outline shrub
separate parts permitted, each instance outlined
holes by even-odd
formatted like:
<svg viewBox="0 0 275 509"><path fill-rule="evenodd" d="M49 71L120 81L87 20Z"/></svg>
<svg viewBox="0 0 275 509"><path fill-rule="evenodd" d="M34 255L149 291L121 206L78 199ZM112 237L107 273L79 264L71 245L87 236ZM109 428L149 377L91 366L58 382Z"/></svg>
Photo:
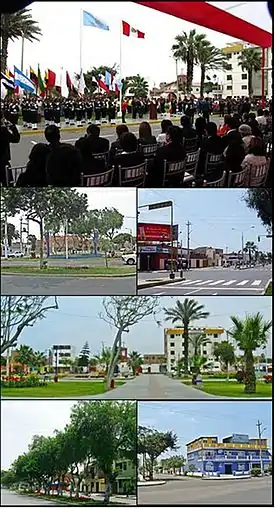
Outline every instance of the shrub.
<svg viewBox="0 0 275 509"><path fill-rule="evenodd" d="M257 467L255 467L251 469L251 475L257 477L261 475L261 468Z"/></svg>
<svg viewBox="0 0 275 509"><path fill-rule="evenodd" d="M10 375L9 377L5 376L1 376L1 388L18 388L37 387L46 386L47 382L46 381L42 379L40 375L32 374L28 374L30 375L19 376L21 375Z"/></svg>

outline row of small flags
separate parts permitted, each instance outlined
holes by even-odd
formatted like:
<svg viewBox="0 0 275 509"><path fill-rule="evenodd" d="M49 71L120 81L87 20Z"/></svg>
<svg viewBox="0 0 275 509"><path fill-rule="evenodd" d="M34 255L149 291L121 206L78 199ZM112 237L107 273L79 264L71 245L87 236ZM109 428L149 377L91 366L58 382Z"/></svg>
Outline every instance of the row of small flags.
<svg viewBox="0 0 275 509"><path fill-rule="evenodd" d="M16 67L14 67L14 73L8 70L7 74L1 72L1 84L7 90L13 91L17 96L20 92L20 88L31 94L36 94L42 96L46 96L47 92L54 89L60 92L62 96L67 96L72 93L75 95L83 95L86 87L83 72L80 76L78 82L73 83L68 71L65 72L65 78L63 68L60 75L49 69L45 71L44 77L42 76L39 65L37 73L31 66L29 72L25 74ZM93 82L96 88L108 93L113 90L117 96L122 86L120 79L116 78L113 72L109 73L106 70L105 77L101 76L97 81L94 77Z"/></svg>

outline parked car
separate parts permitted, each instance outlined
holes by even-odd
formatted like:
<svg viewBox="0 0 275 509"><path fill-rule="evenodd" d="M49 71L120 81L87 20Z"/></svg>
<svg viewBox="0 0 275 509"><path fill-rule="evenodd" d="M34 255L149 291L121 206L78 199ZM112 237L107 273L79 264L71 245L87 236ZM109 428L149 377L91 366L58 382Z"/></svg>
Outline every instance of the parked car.
<svg viewBox="0 0 275 509"><path fill-rule="evenodd" d="M263 378L266 384L267 383L272 383L273 379L273 377L272 373L269 373L265 375L264 374Z"/></svg>
<svg viewBox="0 0 275 509"><path fill-rule="evenodd" d="M19 251L14 251L16 252L9 252L8 254L8 258L20 258L24 257L24 253Z"/></svg>
<svg viewBox="0 0 275 509"><path fill-rule="evenodd" d="M132 253L130 254L126 254L121 257L124 263L128 265L135 265L136 263L136 253Z"/></svg>

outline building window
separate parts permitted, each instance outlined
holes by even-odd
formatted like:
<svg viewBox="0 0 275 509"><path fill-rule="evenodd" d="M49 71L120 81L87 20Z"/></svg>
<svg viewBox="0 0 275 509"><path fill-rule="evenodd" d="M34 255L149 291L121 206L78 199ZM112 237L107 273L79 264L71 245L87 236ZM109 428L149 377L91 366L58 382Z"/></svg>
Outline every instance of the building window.
<svg viewBox="0 0 275 509"><path fill-rule="evenodd" d="M175 336L176 335L172 334L171 333L170 338L174 338Z"/></svg>
<svg viewBox="0 0 275 509"><path fill-rule="evenodd" d="M227 64L226 66L226 70L232 70L232 64Z"/></svg>
<svg viewBox="0 0 275 509"><path fill-rule="evenodd" d="M247 79L247 74L242 74L241 77L244 81L245 80Z"/></svg>
<svg viewBox="0 0 275 509"><path fill-rule="evenodd" d="M174 347L175 345L174 341L173 343L172 341L170 344L170 347Z"/></svg>
<svg viewBox="0 0 275 509"><path fill-rule="evenodd" d="M229 85L225 88L228 90L232 90L232 86L230 85Z"/></svg>
<svg viewBox="0 0 275 509"><path fill-rule="evenodd" d="M218 338L218 334L213 334L214 338Z"/></svg>
<svg viewBox="0 0 275 509"><path fill-rule="evenodd" d="M170 353L170 355L175 355L175 351L173 350L171 350Z"/></svg>
<svg viewBox="0 0 275 509"><path fill-rule="evenodd" d="M203 350L203 355L207 355L207 350Z"/></svg>
<svg viewBox="0 0 275 509"><path fill-rule="evenodd" d="M127 470L127 463L125 463L127 462L123 463L123 469L124 471Z"/></svg>
<svg viewBox="0 0 275 509"><path fill-rule="evenodd" d="M227 81L231 81L232 79L232 75L227 75Z"/></svg>
<svg viewBox="0 0 275 509"><path fill-rule="evenodd" d="M242 85L241 88L243 90L247 90L247 85Z"/></svg>

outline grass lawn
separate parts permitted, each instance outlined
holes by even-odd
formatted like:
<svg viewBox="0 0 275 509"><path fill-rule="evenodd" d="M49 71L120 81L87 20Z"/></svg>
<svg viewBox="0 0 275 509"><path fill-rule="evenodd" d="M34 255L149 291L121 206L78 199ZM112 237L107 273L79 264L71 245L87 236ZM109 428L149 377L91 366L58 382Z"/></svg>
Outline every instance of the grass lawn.
<svg viewBox="0 0 275 509"><path fill-rule="evenodd" d="M244 391L244 385L234 382L227 383L226 381L215 382L207 381L202 384L200 388L204 392L215 395L235 398L251 398L272 397L272 384L267 384L263 382L257 382L256 394L246 394ZM183 382L187 385L191 385L191 382Z"/></svg>
<svg viewBox="0 0 275 509"><path fill-rule="evenodd" d="M26 495L26 496L44 500L50 501L58 505L63 505L68 506L66 505L81 506L92 506L90 505L102 506L104 505L102 500L88 499L90 500L71 498L64 496L54 496L41 494L25 493L17 492L20 494ZM117 505L124 505L117 503L111 502L108 504L112 506ZM38 504L36 505L39 505L39 501Z"/></svg>
<svg viewBox="0 0 275 509"><path fill-rule="evenodd" d="M100 276L100 275L107 276L136 275L136 267L134 266L110 267L102 266L86 267L76 266L58 267L56 266L40 269L39 266L23 266L2 266L1 269L2 274L16 273L21 274L26 274L42 276L53 275L60 275L73 276L75 275Z"/></svg>
<svg viewBox="0 0 275 509"><path fill-rule="evenodd" d="M6 397L44 398L67 397L86 396L100 394L106 392L105 386L105 382L66 382L60 381L57 383L50 383L44 387L13 388L1 388L1 396ZM115 386L123 385L126 382L116 381Z"/></svg>
<svg viewBox="0 0 275 509"><path fill-rule="evenodd" d="M273 286L271 281L268 286L265 293L266 296L270 296L274 295L272 293Z"/></svg>

